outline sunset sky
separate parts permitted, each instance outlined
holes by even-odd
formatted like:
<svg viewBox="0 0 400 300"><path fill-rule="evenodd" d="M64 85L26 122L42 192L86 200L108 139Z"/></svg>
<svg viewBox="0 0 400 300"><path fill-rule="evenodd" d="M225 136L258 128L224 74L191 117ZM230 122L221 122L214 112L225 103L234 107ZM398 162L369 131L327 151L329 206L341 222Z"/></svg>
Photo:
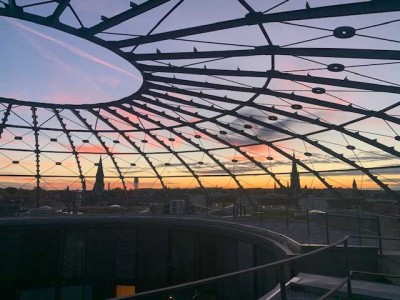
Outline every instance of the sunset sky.
<svg viewBox="0 0 400 300"><path fill-rule="evenodd" d="M262 88L268 77L215 76L167 71L153 72L154 78L145 80L161 86L133 96L131 104L99 110L58 108L61 123L52 108L38 107L36 112L39 130L41 187L46 189L81 188L80 174L70 141L63 131L62 121L70 133L89 190L93 187L96 164L102 156L106 176L112 187L121 187L120 171L128 189L133 188L133 177L140 177L140 187L161 188L161 181L156 177L161 176L166 186L175 188L219 187L272 188L275 180L264 171L273 172L283 185L287 185L292 162L287 156L295 155L301 175L301 186L324 188L324 184L309 171L316 169L331 186L349 188L354 178L362 189L381 189L377 183L345 161L323 150L328 149L342 155L361 168L375 168L369 172L393 190L400 190L399 157L384 150L386 146L398 150L400 108L396 106L386 111L387 118L364 117L363 111L379 111L399 102L399 94L273 78L268 85L268 90L286 94L287 98L267 94L255 94L254 88ZM0 77L0 95L4 98L54 104L93 104L110 102L129 96L139 90L143 83L142 73L129 62L111 51L93 43L60 31L13 18L0 17ZM246 55L215 60L203 59L177 59L137 60L138 66L175 66L212 70L267 71L273 68L284 73L341 79L396 87L400 86L400 60L275 55L273 67L270 55ZM400 50L400 12L269 23L262 25L272 44L287 48L330 48ZM236 0L173 0L95 36L106 41L117 41L145 35L169 12L168 16L150 34L154 34L244 17L249 11ZM0 186L35 187L36 161L32 111L30 105L13 105L0 138ZM164 40L120 49L127 53L145 54L242 50L269 45L258 24L188 36L175 40ZM101 22L101 15L109 18L130 8L127 0L72 0L71 5L85 27L89 28ZM255 11L270 14L306 8L306 0L270 1L246 0ZM24 11L46 17L52 14L58 3L26 7ZM346 39L335 38L332 31L341 25L356 28L356 36ZM59 21L75 28L81 27L71 9L66 9ZM311 8L364 1L308 1ZM200 82L206 86L188 86L183 81L169 85L157 77ZM321 103L309 104L289 99L291 94L317 99ZM359 113L326 107L323 102L359 108ZM342 64L346 68L341 72L331 72L326 67L331 64ZM326 130L326 126L343 124L346 131ZM379 145L371 145L354 137L356 132ZM8 104L4 101L0 106L0 120L6 113ZM17 5L22 6L41 2L33 0L17 1ZM230 104L206 97L226 97ZM326 93L319 94L312 92L312 88L324 88ZM172 89L164 99L156 95L166 93L163 88ZM237 106L255 96L251 105ZM301 104L302 108L294 110L292 104ZM146 1L133 1L139 5ZM207 84L220 85L213 88Z"/></svg>

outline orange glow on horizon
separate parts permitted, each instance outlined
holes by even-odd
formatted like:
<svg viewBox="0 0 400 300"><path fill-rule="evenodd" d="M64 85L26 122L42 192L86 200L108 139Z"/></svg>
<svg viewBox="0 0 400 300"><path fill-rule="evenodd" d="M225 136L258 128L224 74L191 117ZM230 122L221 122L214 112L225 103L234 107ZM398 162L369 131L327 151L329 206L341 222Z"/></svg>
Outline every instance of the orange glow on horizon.
<svg viewBox="0 0 400 300"><path fill-rule="evenodd" d="M333 181L326 177L327 181L335 188L351 188L354 178L356 181L359 189L371 189L375 190L380 188L375 183L364 176L364 180L361 182L361 176L335 176ZM67 186L72 190L78 190L82 189L81 183L78 178L57 178L45 177L41 179L41 188L48 190L64 190ZM237 176L237 178L244 188L254 188L273 189L275 184L273 180L269 176L263 175L258 176ZM223 176L219 177L199 177L205 188L213 188L234 189L238 188L236 182L228 176ZM1 177L0 181L1 187L13 186L17 188L32 189L36 187L36 179L33 177ZM181 189L196 189L199 187L196 181L192 178L165 178L164 182L167 187L172 189L176 188ZM300 178L302 189L306 186L310 189L327 189L318 179L303 175ZM140 181L140 188L145 188L162 189L160 181L156 178L142 178ZM109 182L111 189L119 188L123 188L121 181L114 178L105 178L105 187L107 187ZM279 179L284 186L290 185L290 177L279 177ZM91 190L94 183L94 178L86 179L87 190ZM133 188L133 178L127 178L125 181L128 190ZM340 182L340 185L335 182Z"/></svg>

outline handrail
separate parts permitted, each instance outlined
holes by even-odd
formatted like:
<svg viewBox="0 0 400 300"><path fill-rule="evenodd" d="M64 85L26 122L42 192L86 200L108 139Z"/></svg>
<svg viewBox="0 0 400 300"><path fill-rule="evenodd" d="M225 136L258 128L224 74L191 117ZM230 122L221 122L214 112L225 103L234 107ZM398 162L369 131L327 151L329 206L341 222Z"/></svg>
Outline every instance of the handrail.
<svg viewBox="0 0 400 300"><path fill-rule="evenodd" d="M301 255L285 259L279 261L241 270L220 275L208 278L190 282L171 286L138 293L135 295L108 299L111 300L126 300L135 299L156 294L160 293L171 292L180 289L184 288L188 288L200 285L203 285L215 282L219 280L240 275L242 275L275 266L281 266L285 264L293 262L329 249L343 243L348 240L349 236L345 236L345 237L338 241L334 243L328 245L322 248L317 249Z"/></svg>
<svg viewBox="0 0 400 300"><path fill-rule="evenodd" d="M338 285L320 297L319 296L318 300L322 300L327 299L331 296L337 291L345 284L349 282L351 278L351 275L346 277L341 281L340 281Z"/></svg>
<svg viewBox="0 0 400 300"><path fill-rule="evenodd" d="M350 276L345 277L342 281L339 282L339 284L317 299L320 300L324 300L331 296L336 292L345 284L349 284L350 281L354 274L361 274L386 277L400 278L400 275L387 274L381 273L370 272L358 271L351 270L350 272ZM351 291L349 292L348 290L348 296L351 295Z"/></svg>
<svg viewBox="0 0 400 300"><path fill-rule="evenodd" d="M399 220L400 219L400 215L390 214L385 214L375 213L367 211L359 211L365 214L371 215L377 217L382 217L395 220ZM358 212L358 210L350 210L348 211L354 212Z"/></svg>
<svg viewBox="0 0 400 300"><path fill-rule="evenodd" d="M348 268L348 255L347 251L348 245L347 241L352 238L358 238L390 240L400 240L399 238L371 236L345 236L345 237L333 243L326 246L301 255L266 264L220 275L194 281L148 291L138 293L132 296L127 296L115 298L111 298L108 300L132 300L161 293L165 293L187 288L213 283L219 280L250 273L275 266L280 266L282 271L284 265L324 251L335 247L341 244L344 244L346 265L348 275L341 281L339 285L334 288L320 298L318 299L325 299L341 288L346 282L348 286L348 294L351 295L351 280L352 274L362 272L352 271ZM280 278L281 290L281 296L286 295L285 288L285 283L283 282L283 278ZM389 276L390 275L380 274L375 275ZM283 296L282 299L287 298Z"/></svg>
<svg viewBox="0 0 400 300"><path fill-rule="evenodd" d="M358 271L353 271L355 270L351 271L351 274L361 274L377 276L391 277L396 278L400 278L400 275L389 274L381 273L370 272Z"/></svg>
<svg viewBox="0 0 400 300"><path fill-rule="evenodd" d="M383 253L382 239L383 240L389 240L396 241L400 241L400 238L385 237L381 237L380 235L378 236L349 236L349 240L350 238L367 239L378 239L379 243L379 255L382 255Z"/></svg>
<svg viewBox="0 0 400 300"><path fill-rule="evenodd" d="M400 241L400 238L385 237L377 236L353 236L351 235L347 237L351 238L355 238L370 239L374 239L391 240Z"/></svg>

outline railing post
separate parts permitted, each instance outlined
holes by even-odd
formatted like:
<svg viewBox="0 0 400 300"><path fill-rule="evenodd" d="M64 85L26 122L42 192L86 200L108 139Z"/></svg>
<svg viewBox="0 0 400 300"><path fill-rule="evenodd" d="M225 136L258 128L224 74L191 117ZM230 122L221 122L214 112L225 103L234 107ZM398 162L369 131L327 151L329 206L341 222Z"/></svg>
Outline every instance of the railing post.
<svg viewBox="0 0 400 300"><path fill-rule="evenodd" d="M279 265L279 273L280 291L280 298L281 300L285 300L287 299L286 288L285 276L285 272L284 267L285 269L285 264L283 263Z"/></svg>
<svg viewBox="0 0 400 300"><path fill-rule="evenodd" d="M360 246L362 245L361 232L361 222L360 215L360 211L357 212L358 222L358 235L360 236L359 241Z"/></svg>
<svg viewBox="0 0 400 300"><path fill-rule="evenodd" d="M325 215L326 231L326 236L327 244L331 243L330 242L329 233L329 227L328 216L328 212L326 212Z"/></svg>
<svg viewBox="0 0 400 300"><path fill-rule="evenodd" d="M349 261L348 244L348 240L347 238L344 242L344 246L345 262L346 273L348 278L347 284L347 288L348 298L351 299L352 297L351 277L351 275Z"/></svg>
<svg viewBox="0 0 400 300"><path fill-rule="evenodd" d="M207 196L206 201L206 218L209 219L209 199Z"/></svg>
<svg viewBox="0 0 400 300"><path fill-rule="evenodd" d="M263 214L262 206L260 203L260 224L262 227L263 223L263 217L262 212Z"/></svg>
<svg viewBox="0 0 400 300"><path fill-rule="evenodd" d="M307 208L306 212L307 224L307 234L309 238L310 235L310 231L309 216L309 211Z"/></svg>
<svg viewBox="0 0 400 300"><path fill-rule="evenodd" d="M380 218L378 214L377 219L378 233L379 249L379 253L381 256L383 251L382 246L381 232L380 223Z"/></svg>
<svg viewBox="0 0 400 300"><path fill-rule="evenodd" d="M287 203L286 205L286 220L287 230L289 230L289 213Z"/></svg>

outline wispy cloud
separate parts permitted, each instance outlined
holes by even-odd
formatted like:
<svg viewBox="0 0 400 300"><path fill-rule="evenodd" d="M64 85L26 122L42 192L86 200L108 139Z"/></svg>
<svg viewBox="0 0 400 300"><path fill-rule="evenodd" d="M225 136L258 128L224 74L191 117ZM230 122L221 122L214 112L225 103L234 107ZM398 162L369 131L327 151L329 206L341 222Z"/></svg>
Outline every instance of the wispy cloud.
<svg viewBox="0 0 400 300"><path fill-rule="evenodd" d="M143 80L139 77L126 70L116 66L110 63L88 53L75 47L68 44L55 38L45 34L37 31L22 24L16 21L7 19L7 23L8 22L21 29L31 33L42 38L52 42L65 49L81 57L106 67L113 70L130 77L140 81Z"/></svg>

